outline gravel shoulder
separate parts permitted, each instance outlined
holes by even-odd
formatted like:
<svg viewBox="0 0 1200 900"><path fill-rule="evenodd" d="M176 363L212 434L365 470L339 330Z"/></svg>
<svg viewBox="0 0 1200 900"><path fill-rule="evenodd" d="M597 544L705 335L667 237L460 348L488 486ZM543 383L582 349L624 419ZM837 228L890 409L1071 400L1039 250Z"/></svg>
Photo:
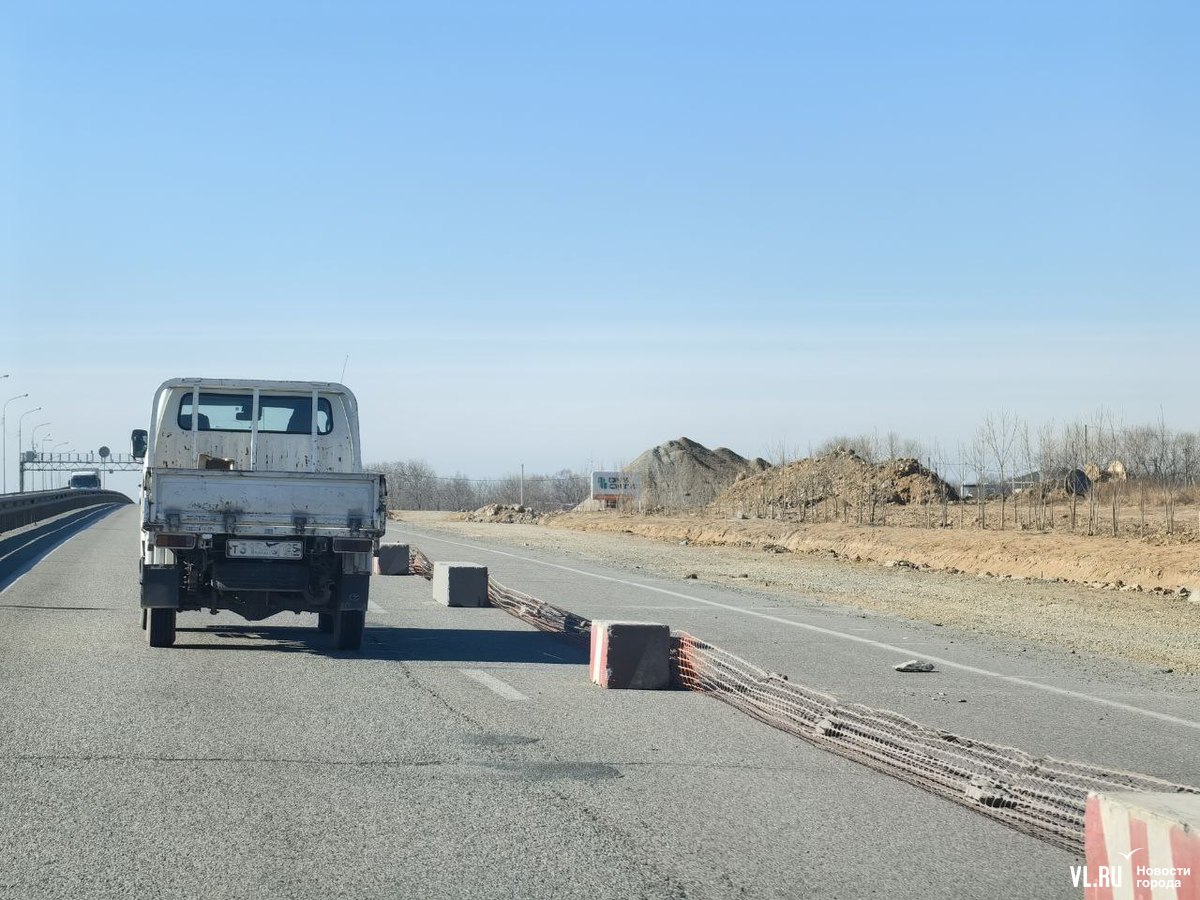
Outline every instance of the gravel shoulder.
<svg viewBox="0 0 1200 900"><path fill-rule="evenodd" d="M945 625L983 635L1006 637L1070 651L1171 669L1180 674L1200 674L1200 605L1175 596L1098 589L1076 584L977 576L854 561L824 553L763 551L760 546L733 546L675 537L676 532L663 527L655 537L634 533L637 519L610 517L603 530L580 516L551 517L546 524L492 524L457 520L452 514L404 511L399 518L418 526L464 537L485 538L527 548L565 553L582 559L668 577L763 590L782 595L844 605L906 619Z"/></svg>

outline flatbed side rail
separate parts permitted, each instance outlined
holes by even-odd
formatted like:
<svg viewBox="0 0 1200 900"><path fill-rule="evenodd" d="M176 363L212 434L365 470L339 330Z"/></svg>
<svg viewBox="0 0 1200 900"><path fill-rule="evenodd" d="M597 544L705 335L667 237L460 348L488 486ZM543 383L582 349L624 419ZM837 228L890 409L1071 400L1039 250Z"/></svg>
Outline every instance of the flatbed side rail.
<svg viewBox="0 0 1200 900"><path fill-rule="evenodd" d="M150 489L143 515L143 530L153 531L206 532L245 535L281 536L286 535L381 536L386 526L386 482L376 473L309 473L200 470L166 468L152 470L149 480Z"/></svg>

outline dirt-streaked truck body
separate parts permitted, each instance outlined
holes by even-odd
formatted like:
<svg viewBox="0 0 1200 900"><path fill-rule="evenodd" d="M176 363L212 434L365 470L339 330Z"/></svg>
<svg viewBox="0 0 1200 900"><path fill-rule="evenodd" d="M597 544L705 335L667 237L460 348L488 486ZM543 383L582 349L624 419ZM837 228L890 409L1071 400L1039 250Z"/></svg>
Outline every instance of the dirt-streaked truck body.
<svg viewBox="0 0 1200 900"><path fill-rule="evenodd" d="M335 383L190 379L173 379L160 386L154 397L150 429L133 433L133 454L144 460L141 500L142 521L141 604L151 646L172 645L178 611L231 610L252 621L285 611L317 613L322 631L332 631L339 650L360 647L374 554L386 525L386 487L382 476L362 472L357 402L348 388Z"/></svg>

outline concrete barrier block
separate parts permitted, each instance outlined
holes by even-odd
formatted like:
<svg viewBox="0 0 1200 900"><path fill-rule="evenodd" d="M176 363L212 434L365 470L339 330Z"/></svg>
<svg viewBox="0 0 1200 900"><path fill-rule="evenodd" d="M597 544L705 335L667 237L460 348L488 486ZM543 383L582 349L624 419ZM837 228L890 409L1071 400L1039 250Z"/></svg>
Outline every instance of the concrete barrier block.
<svg viewBox="0 0 1200 900"><path fill-rule="evenodd" d="M377 560L378 574L383 575L410 575L410 556L409 545L396 543L380 544Z"/></svg>
<svg viewBox="0 0 1200 900"><path fill-rule="evenodd" d="M669 686L670 629L666 625L636 622L611 622L593 621L591 628L590 680L604 688L654 690L664 689Z"/></svg>
<svg viewBox="0 0 1200 900"><path fill-rule="evenodd" d="M488 570L486 566L467 562L435 562L432 583L434 600L447 607L480 607L488 605Z"/></svg>
<svg viewBox="0 0 1200 900"><path fill-rule="evenodd" d="M1114 792L1089 795L1085 816L1085 865L1081 874L1073 867L1072 876L1078 886L1083 886L1085 900L1115 900L1119 898L1150 897L1177 900L1200 897L1200 794Z"/></svg>

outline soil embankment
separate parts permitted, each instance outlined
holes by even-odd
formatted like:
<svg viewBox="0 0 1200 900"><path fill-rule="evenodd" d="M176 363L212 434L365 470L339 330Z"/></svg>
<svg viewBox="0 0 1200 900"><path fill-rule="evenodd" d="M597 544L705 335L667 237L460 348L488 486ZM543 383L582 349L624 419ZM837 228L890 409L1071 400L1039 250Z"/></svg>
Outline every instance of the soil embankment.
<svg viewBox="0 0 1200 900"><path fill-rule="evenodd" d="M615 533L629 533L660 540L683 541L702 546L723 546L824 555L861 563L893 564L904 563L954 574L1063 581L1137 591L1177 592L1179 588L1200 589L1200 554L1194 544L1152 544L1135 539L1016 531L935 529L901 526L861 526L839 523L796 524L784 522L726 519L703 516L641 516L611 513L571 513L546 519L548 527Z"/></svg>

